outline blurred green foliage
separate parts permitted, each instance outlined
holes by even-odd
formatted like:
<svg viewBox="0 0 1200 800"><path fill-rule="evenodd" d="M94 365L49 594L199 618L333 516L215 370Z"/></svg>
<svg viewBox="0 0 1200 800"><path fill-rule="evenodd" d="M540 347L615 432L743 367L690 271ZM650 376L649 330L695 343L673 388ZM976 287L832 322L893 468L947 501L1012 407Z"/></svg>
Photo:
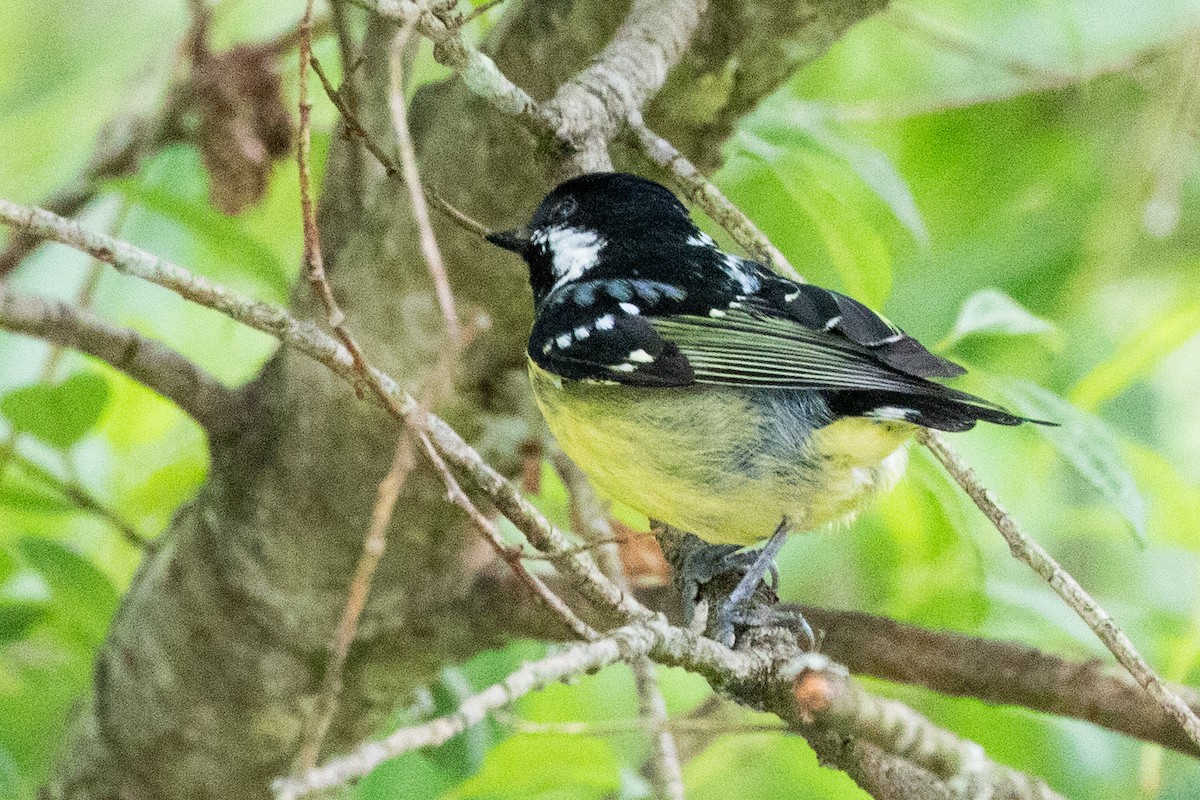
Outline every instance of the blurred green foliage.
<svg viewBox="0 0 1200 800"><path fill-rule="evenodd" d="M743 121L716 181L762 226L809 280L851 292L973 369L964 386L1062 424L1061 429L980 430L954 439L1001 499L1115 615L1149 659L1172 680L1200 682L1200 225L1194 93L1200 81L1200 7L1192 0L941 0L904 1L862 25ZM100 364L19 337L0 337L0 797L32 797L90 677L91 661L139 556L108 520L74 503L63 487L79 486L139 533L156 535L203 481L208 457L199 430L170 404ZM991 637L1010 638L1077 658L1103 657L1102 647L1046 586L1010 558L1002 542L928 457L916 451L907 481L847 530L793 538L782 556L783 596ZM108 123L160 103L187 19L179 3L45 4L0 0L0 188L13 200L35 203L76 178ZM616 667L531 697L438 750L411 754L384 766L354 790L362 798L638 798L648 793L639 772L648 753L627 668ZM197 152L179 144L154 155L135 176L107 182L83 219L258 297L282 301L294 280L301 246L296 176L290 163L277 167L264 202L235 219L213 211ZM980 742L997 760L1041 775L1068 797L1192 798L1200 781L1197 763L1079 723L875 682L873 688L913 703L935 721ZM102 316L170 343L233 386L250 378L274 347L271 340L159 290L106 272L64 248L48 245L31 256L12 279L19 289L75 300L85 293ZM803 741L763 729L763 716L724 710L719 733L683 736L689 798L862 798L844 775L821 769ZM446 670L424 697L399 698L394 725L444 711L546 647L520 642ZM220 3L213 32L218 47L276 36L295 23L263 0ZM671 714L687 722L709 693L696 676L660 669ZM547 470L538 502L558 521L568 522L562 488ZM334 116L319 110L316 153L322 160ZM417 71L425 81L441 75L425 49ZM335 64L328 39L317 54Z"/></svg>

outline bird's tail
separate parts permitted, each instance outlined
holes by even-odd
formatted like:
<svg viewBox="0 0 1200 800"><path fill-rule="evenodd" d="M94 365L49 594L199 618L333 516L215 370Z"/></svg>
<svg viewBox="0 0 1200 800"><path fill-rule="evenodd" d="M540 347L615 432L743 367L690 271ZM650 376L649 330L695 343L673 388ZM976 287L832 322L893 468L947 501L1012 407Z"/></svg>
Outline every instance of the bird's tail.
<svg viewBox="0 0 1200 800"><path fill-rule="evenodd" d="M1058 423L1019 416L994 403L964 392L949 390L953 395L928 395L897 392L839 392L832 400L831 409L839 415L864 417L873 419L903 421L942 431L955 432L970 430L979 421L1008 426L1014 426L1026 423L1054 426Z"/></svg>

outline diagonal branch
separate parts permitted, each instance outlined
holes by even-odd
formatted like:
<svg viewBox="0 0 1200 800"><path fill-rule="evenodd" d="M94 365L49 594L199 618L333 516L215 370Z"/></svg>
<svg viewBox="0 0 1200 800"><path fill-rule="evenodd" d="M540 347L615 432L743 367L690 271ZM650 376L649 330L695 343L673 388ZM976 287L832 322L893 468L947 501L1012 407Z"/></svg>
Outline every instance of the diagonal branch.
<svg viewBox="0 0 1200 800"><path fill-rule="evenodd" d="M269 335L329 368L335 374L357 388L367 375L377 403L422 434L429 437L442 455L459 469L543 552L569 551L571 542L538 511L510 481L490 467L452 428L434 414L428 413L388 375L363 363L361 356L310 323L299 322L278 306L244 297L137 247L40 209L29 209L0 198L0 220L83 251L116 267L120 272L160 285L187 299L220 312ZM602 574L589 552L576 552L556 562L580 581L580 587L591 600L629 619L645 618L651 614L631 596Z"/></svg>
<svg viewBox="0 0 1200 800"><path fill-rule="evenodd" d="M813 625L823 631L822 651L857 674L923 687L942 694L970 697L994 704L1017 705L1043 712L1083 720L1131 737L1161 745L1198 758L1200 751L1179 726L1128 674L1095 661L1072 661L1014 642L989 640L946 631L936 631L869 614L801 606L801 610ZM1170 691L1188 702L1192 710L1200 712L1200 692L1185 686L1170 686ZM642 597L652 607L658 607L648 598Z"/></svg>
<svg viewBox="0 0 1200 800"><path fill-rule="evenodd" d="M643 658L696 671L748 704L776 713L813 743L818 752L847 771L863 786L888 788L889 796L986 797L1009 800L1052 800L1059 797L1039 780L989 761L980 746L941 729L902 703L874 696L849 679L841 668L819 654L802 655L785 665L772 657L770 647L739 653L656 619L628 624L595 641L574 645L515 671L504 680L464 700L453 713L416 726L399 729L383 739L371 741L296 778L276 782L277 800L290 800L323 789L346 785L393 757L420 748L439 745L522 696L552 683L621 661L630 662Z"/></svg>
<svg viewBox="0 0 1200 800"><path fill-rule="evenodd" d="M83 310L62 302L18 294L0 284L0 328L78 350L103 361L175 403L214 437L236 432L246 423L245 412L239 393L224 386L193 362L177 352L132 330L114 326Z"/></svg>
<svg viewBox="0 0 1200 800"><path fill-rule="evenodd" d="M936 630L860 612L781 603L778 608L786 619L794 609L800 611L822 635L821 651L856 674L923 688L945 695L968 697L998 705L1021 706L1035 711L1082 720L1139 740L1161 745L1198 758L1200 750L1169 715L1122 669L1095 661L1071 660L1015 642L987 639L954 632ZM484 624L505 624L518 636L555 639L561 636L513 580L485 571L478 576L471 592ZM679 618L679 594L668 586L639 587L637 597L646 606L675 620ZM1200 713L1200 692L1189 686L1171 685L1170 689ZM573 601L571 587L560 580L551 583L555 592Z"/></svg>
<svg viewBox="0 0 1200 800"><path fill-rule="evenodd" d="M954 478L1006 540L1013 555L1039 574L1088 625L1116 658L1166 713L1176 721L1194 744L1200 747L1200 718L1179 696L1174 693L1138 652L1132 642L1094 598L1036 542L1032 540L980 482L971 467L932 430L923 430L920 435L921 440Z"/></svg>
<svg viewBox="0 0 1200 800"><path fill-rule="evenodd" d="M0 219L76 247L118 267L123 272L150 280L275 336L330 368L344 379L356 384L365 368L380 393L380 402L435 444L438 450L464 471L539 548L553 553L566 549L566 538L537 514L511 484L493 470L448 426L431 414L423 413L417 401L400 390L389 376L358 361L345 346L312 326L297 322L281 309L255 302L206 281L173 264L103 234L87 231L74 223L40 210L26 209L0 199ZM654 615L605 577L587 552L577 552L558 561L580 581L580 588L598 603L625 616L631 623L621 630L624 640L612 658L648 656L661 663L680 666L703 675L717 690L726 691L749 706L767 708L788 719L801 719L788 690L779 681L784 663L800 654L794 640L787 636L772 643L759 642L738 653L693 632L668 625L661 615ZM907 753L871 760L857 750L834 762L856 775L888 774L910 767ZM931 724L909 709L902 737L889 739L886 730L866 737L876 743L892 741L898 747ZM844 735L866 735L853 726L867 726L875 719L886 719L893 730L901 708L897 703L888 717L866 713L854 717ZM923 740L950 741L949 736L926 732ZM378 754L378 748L368 743L367 752Z"/></svg>
<svg viewBox="0 0 1200 800"><path fill-rule="evenodd" d="M536 133L553 135L565 150L560 171L565 175L613 169L606 147L624 127L630 115L641 110L662 88L670 71L682 58L707 6L706 0L636 0L621 28L587 68L559 86L553 98L541 104L503 75L491 59L466 43L459 30L467 19L453 8L437 7L426 0L384 0L372 5L380 15L404 24L415 23L419 31L433 41L438 62L460 74L467 87L505 113L515 116Z"/></svg>

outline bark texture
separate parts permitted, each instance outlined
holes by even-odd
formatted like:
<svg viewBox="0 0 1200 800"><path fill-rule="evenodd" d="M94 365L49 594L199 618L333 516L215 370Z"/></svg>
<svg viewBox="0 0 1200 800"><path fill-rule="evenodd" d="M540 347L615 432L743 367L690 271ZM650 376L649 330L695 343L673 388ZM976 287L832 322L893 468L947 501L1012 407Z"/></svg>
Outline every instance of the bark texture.
<svg viewBox="0 0 1200 800"><path fill-rule="evenodd" d="M397 434L394 423L303 357L282 351L244 391L248 421L239 431L211 443L212 467L208 483L141 565L95 666L95 690L67 742L47 795L74 798L267 797L270 780L287 771L312 694L320 684L325 654ZM491 557L444 499L439 481L420 469L406 487L347 669L341 707L325 745L334 752L363 736L443 665L500 643L506 633L470 594L474 576ZM403 188L352 142L338 140L329 158L320 219L327 267L352 330L374 363L416 388L442 345L439 316ZM693 47L648 111L646 120L705 168L712 168L733 124L800 65L826 49L849 25L883 6L881 0L800 2L717 0L709 5ZM439 411L499 467L516 468L519 442L540 429L525 388L522 351L531 308L523 266L438 219L439 234L461 309L490 316L493 328L474 343L458 369L455 399ZM420 91L409 114L424 178L455 204L497 228L523 219L546 190L557 163L556 148L488 106L453 79ZM540 100L548 97L610 39L628 9L621 3L543 0L511 7L485 47L506 74ZM392 25L371 18L366 22L357 95L359 117L376 138L390 142L386 56ZM319 317L303 286L292 304L300 316ZM648 169L616 153L619 168Z"/></svg>

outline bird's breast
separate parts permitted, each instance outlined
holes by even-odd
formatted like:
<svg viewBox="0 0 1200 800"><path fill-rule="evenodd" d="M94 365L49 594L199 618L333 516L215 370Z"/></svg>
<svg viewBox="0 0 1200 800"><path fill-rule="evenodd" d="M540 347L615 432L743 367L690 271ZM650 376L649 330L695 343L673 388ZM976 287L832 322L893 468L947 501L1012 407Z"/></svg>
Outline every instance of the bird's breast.
<svg viewBox="0 0 1200 800"><path fill-rule="evenodd" d="M601 491L647 515L715 543L751 544L769 536L785 515L799 532L853 516L865 500L897 479L905 461L902 446L913 426L860 419L832 419L827 405L818 393L707 385L661 389L563 380L530 362L529 371L537 403L558 443Z"/></svg>

